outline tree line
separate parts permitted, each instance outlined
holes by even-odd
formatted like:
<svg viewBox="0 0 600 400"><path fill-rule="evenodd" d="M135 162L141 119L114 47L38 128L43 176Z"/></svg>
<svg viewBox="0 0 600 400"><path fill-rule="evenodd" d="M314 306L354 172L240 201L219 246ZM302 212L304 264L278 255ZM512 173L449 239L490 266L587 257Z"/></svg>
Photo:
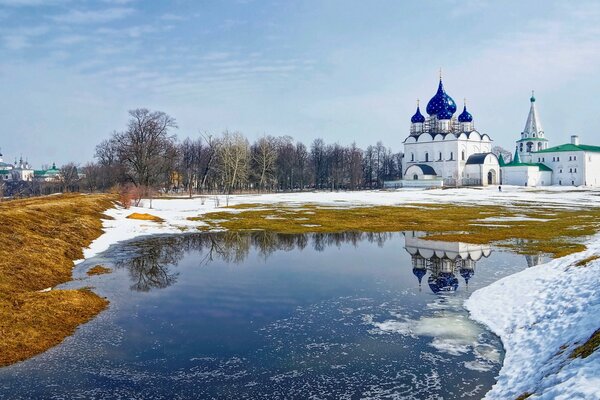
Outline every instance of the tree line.
<svg viewBox="0 0 600 400"><path fill-rule="evenodd" d="M180 140L173 134L177 126L174 118L165 113L141 108L129 111L130 118L125 130L113 132L109 137L96 146L95 160L79 169L85 177L81 185L86 191L107 191L116 187L128 186L142 192L139 196L146 196L155 193L184 192L191 195L198 193L222 193L292 191L320 189L337 190L351 190L380 188L386 180L400 179L402 153L395 153L380 142L361 150L355 143L346 146L337 143L327 144L323 139L316 139L307 145L288 136L265 135L251 142L242 133L226 131L218 135L206 133Z"/></svg>

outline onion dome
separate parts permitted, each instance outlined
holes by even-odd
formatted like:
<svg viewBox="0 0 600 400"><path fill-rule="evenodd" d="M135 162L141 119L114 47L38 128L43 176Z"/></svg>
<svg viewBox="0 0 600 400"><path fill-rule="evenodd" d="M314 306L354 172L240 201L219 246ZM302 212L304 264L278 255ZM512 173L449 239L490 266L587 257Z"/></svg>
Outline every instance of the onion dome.
<svg viewBox="0 0 600 400"><path fill-rule="evenodd" d="M437 115L439 119L450 119L448 118L440 118L439 113L445 111L444 117L450 112L450 118L455 113L457 109L456 104L452 98L446 94L443 85L441 78L436 94L429 100L426 110L429 115Z"/></svg>
<svg viewBox="0 0 600 400"><path fill-rule="evenodd" d="M452 118L453 114L448 108L442 108L437 114L438 121L439 120L449 120Z"/></svg>
<svg viewBox="0 0 600 400"><path fill-rule="evenodd" d="M534 103L536 100L535 96L534 95L534 91L532 91L532 96L531 94L530 102Z"/></svg>
<svg viewBox="0 0 600 400"><path fill-rule="evenodd" d="M460 271L461 278L462 276L467 284L468 284L469 280L475 273L473 269L466 268L461 268Z"/></svg>
<svg viewBox="0 0 600 400"><path fill-rule="evenodd" d="M459 282L455 275L450 273L441 273L436 277L430 276L428 280L429 287L434 293L447 292L452 292L458 289Z"/></svg>
<svg viewBox="0 0 600 400"><path fill-rule="evenodd" d="M468 112L466 108L466 103L463 110L463 111L458 117L458 121L461 122L469 122L469 123L473 121L473 119L472 115Z"/></svg>
<svg viewBox="0 0 600 400"><path fill-rule="evenodd" d="M422 268L413 268L412 272L417 278L419 282L419 286L421 284L422 280L422 278L427 274L426 269Z"/></svg>
<svg viewBox="0 0 600 400"><path fill-rule="evenodd" d="M411 123L424 123L425 121L425 117L421 114L420 109L418 104L417 107L415 114L411 117Z"/></svg>

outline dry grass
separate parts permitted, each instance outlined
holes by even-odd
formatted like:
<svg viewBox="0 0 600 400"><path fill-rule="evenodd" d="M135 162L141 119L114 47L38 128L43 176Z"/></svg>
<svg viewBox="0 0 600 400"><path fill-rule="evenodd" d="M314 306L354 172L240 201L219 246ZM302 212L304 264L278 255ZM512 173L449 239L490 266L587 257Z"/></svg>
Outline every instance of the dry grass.
<svg viewBox="0 0 600 400"><path fill-rule="evenodd" d="M240 211L235 213L226 211L211 213L190 219L207 223L204 229L253 230L257 229L286 233L359 231L376 232L405 231L424 231L432 234L428 237L433 240L456 241L478 244L493 244L509 247L521 253L545 253L558 257L584 250L585 246L581 243L584 238L600 230L600 208L570 209L555 207L533 207L523 204L515 204L509 208L501 206L482 206L414 204L398 206L358 207L348 208L320 207L309 204L297 207L282 205L246 205L231 207ZM486 218L498 218L498 220L486 220Z"/></svg>
<svg viewBox="0 0 600 400"><path fill-rule="evenodd" d="M586 266L590 263L596 260L600 259L600 256L598 255L593 255L591 256L586 258L579 261L575 264L575 266L582 267Z"/></svg>
<svg viewBox="0 0 600 400"><path fill-rule="evenodd" d="M526 392L518 396L515 400L525 400L532 396L532 393Z"/></svg>
<svg viewBox="0 0 600 400"><path fill-rule="evenodd" d="M165 221L161 218L147 213L133 213L129 215L125 218L131 219L147 221L158 222L163 222Z"/></svg>
<svg viewBox="0 0 600 400"><path fill-rule="evenodd" d="M569 357L572 358L585 358L589 356L600 347L600 329L598 329L592 335L585 343L579 346L572 351Z"/></svg>
<svg viewBox="0 0 600 400"><path fill-rule="evenodd" d="M103 232L101 220L104 211L113 206L113 198L106 195L64 195L13 201L0 203L0 312L0 366L7 365L33 356L59 343L74 331L78 325L89 320L106 307L108 301L87 290L54 290L47 292L38 291L70 280L73 261L83 257L82 248L86 247Z"/></svg>
<svg viewBox="0 0 600 400"><path fill-rule="evenodd" d="M101 265L96 265L87 271L87 275L91 276L111 273L112 271L111 269Z"/></svg>

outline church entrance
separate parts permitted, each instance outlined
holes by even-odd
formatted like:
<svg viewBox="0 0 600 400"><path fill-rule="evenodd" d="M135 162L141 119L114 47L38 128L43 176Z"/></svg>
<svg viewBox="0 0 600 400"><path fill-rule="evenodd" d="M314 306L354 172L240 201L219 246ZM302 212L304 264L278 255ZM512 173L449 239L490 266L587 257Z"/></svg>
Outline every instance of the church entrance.
<svg viewBox="0 0 600 400"><path fill-rule="evenodd" d="M494 170L490 170L487 175L487 184L490 185L495 185L496 183L496 171Z"/></svg>

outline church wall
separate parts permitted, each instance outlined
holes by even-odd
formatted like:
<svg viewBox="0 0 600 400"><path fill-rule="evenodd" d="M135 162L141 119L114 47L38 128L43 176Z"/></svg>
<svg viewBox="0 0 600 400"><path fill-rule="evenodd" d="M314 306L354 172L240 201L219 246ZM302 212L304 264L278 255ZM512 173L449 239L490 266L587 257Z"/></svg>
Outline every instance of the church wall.
<svg viewBox="0 0 600 400"><path fill-rule="evenodd" d="M600 187L600 153L588 152L590 153L586 153L584 158L585 162L584 173L585 173L584 182L585 185L590 186Z"/></svg>
<svg viewBox="0 0 600 400"><path fill-rule="evenodd" d="M502 167L502 176L503 174L502 184L508 185L525 186L548 186L552 181L552 172L548 171L540 171L538 167L532 166L514 166L510 167Z"/></svg>

